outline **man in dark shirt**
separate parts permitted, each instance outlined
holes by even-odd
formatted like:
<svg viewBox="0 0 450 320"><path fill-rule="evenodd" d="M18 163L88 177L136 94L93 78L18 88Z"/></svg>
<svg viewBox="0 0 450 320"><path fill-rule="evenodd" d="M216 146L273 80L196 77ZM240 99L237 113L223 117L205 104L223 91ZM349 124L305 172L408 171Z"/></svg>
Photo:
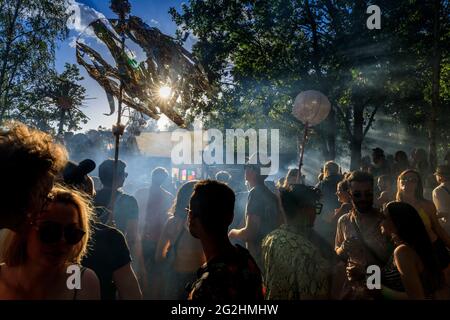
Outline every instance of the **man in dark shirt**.
<svg viewBox="0 0 450 320"><path fill-rule="evenodd" d="M138 200L142 220L143 218L142 244L145 270L146 284L144 291L147 298L154 298L154 292L151 288L155 289L155 284L161 276L161 265L155 262L155 254L159 239L166 223L170 216L169 211L174 199L173 195L163 188L163 183L167 181L169 177L167 170L161 167L157 167L152 171L151 178L151 184L150 188L144 188L137 191L135 196Z"/></svg>
<svg viewBox="0 0 450 320"><path fill-rule="evenodd" d="M113 191L113 176L114 160L108 159L101 163L99 167L99 177L104 188L99 190L94 199L94 204L101 223L108 224L111 213L111 198L114 191L115 193L115 201L113 215L115 224L114 226L124 234L134 260L133 265L136 270L144 270L144 265L141 242L139 240L138 228L139 212L137 201L134 197L123 192L121 188L124 184L127 174L125 170L127 164L120 159L117 164L117 173L115 187ZM145 279L145 275L139 274L141 279Z"/></svg>
<svg viewBox="0 0 450 320"><path fill-rule="evenodd" d="M117 177L115 194L114 217L116 227L124 233L131 248L136 244L139 211L136 199L132 196L124 193L121 189L127 176L125 170L126 166L125 162L119 160L117 166ZM104 215L100 217L103 223L107 223L109 217L111 205L111 198L113 191L113 174L114 160L108 159L103 162L99 167L99 177L103 186L103 188L95 195L94 202L97 209L105 213Z"/></svg>
<svg viewBox="0 0 450 320"><path fill-rule="evenodd" d="M279 203L275 194L270 191L263 181L268 177L260 174L261 165L246 164L245 169L245 176L250 188L246 210L246 215L245 227L241 229L234 229L229 232L230 239L240 240L246 242L248 249L260 268L263 266L261 256L261 242L266 235L278 227L281 223L281 217L279 209Z"/></svg>
<svg viewBox="0 0 450 320"><path fill-rule="evenodd" d="M188 221L190 233L201 241L207 261L198 271L197 279L190 287L189 299L199 301L244 300L248 301L263 300L263 294L261 272L248 251L242 247L232 245L227 235L228 228L233 219L233 214L235 198L234 192L226 185L217 181L205 180L196 184L188 210Z"/></svg>
<svg viewBox="0 0 450 320"><path fill-rule="evenodd" d="M97 274L100 282L102 300L129 299L139 299L142 297L136 277L131 266L131 259L129 249L123 234L115 228L99 223L95 223L93 227L94 230L91 245L91 249L87 256L82 260L82 265L91 269Z"/></svg>

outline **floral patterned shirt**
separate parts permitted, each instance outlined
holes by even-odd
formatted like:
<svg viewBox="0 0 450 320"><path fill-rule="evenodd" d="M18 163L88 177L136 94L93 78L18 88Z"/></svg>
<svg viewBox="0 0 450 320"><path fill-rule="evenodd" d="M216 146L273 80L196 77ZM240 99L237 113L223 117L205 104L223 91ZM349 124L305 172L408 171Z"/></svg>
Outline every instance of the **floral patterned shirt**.
<svg viewBox="0 0 450 320"><path fill-rule="evenodd" d="M330 272L330 266L328 261L322 255L319 250L308 238L308 232L311 230L303 229L285 224L272 232L263 240L262 245L263 258L265 267L264 280L266 291L266 299L271 300L288 300L309 299L326 298L329 290Z"/></svg>

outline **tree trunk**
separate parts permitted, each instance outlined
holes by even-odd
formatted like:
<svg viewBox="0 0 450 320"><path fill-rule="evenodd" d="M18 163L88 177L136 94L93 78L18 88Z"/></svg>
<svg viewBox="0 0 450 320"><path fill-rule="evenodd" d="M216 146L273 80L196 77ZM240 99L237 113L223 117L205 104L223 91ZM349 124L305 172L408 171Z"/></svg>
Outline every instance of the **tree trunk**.
<svg viewBox="0 0 450 320"><path fill-rule="evenodd" d="M63 134L64 127L65 117L66 110L63 108L61 108L60 115L58 131L58 136L62 136Z"/></svg>
<svg viewBox="0 0 450 320"><path fill-rule="evenodd" d="M428 128L429 148L429 160L430 166L433 170L437 165L437 145L436 141L437 135L437 117L439 108L440 90L441 55L439 44L440 30L440 7L441 5L440 0L434 0L433 11L434 15L433 20L433 39L432 62L432 99L429 124Z"/></svg>
<svg viewBox="0 0 450 320"><path fill-rule="evenodd" d="M8 25L6 40L5 44L5 50L2 56L2 65L0 69L0 97L4 98L0 100L0 104L1 102L0 108L1 112L0 113L0 123L2 123L6 110L8 107L7 105L2 103L8 99L8 98L3 96L5 95L4 88L4 84L6 81L6 76L9 57L13 42L13 38L14 34L15 26L22 4L22 0L18 0L14 9L14 13L13 13Z"/></svg>
<svg viewBox="0 0 450 320"><path fill-rule="evenodd" d="M313 14L311 10L309 0L305 2L305 7L311 27L312 35L312 43L313 53L311 57L314 66L315 72L317 79L318 86L325 95L327 95L330 89L323 84L326 82L323 78L322 72L320 66L320 62L319 58L321 55L319 44L319 35L317 31L317 23ZM322 152L323 156L326 161L335 159L335 140L336 134L335 117L333 109L332 109L328 117L325 121L321 129L323 136Z"/></svg>
<svg viewBox="0 0 450 320"><path fill-rule="evenodd" d="M336 156L336 116L334 108L332 107L330 111L330 113L327 120L328 121L327 128L328 126L327 135L327 143L328 149L329 155L328 153L329 160L335 160Z"/></svg>
<svg viewBox="0 0 450 320"><path fill-rule="evenodd" d="M354 118L353 127L353 134L352 138L350 142L351 156L350 170L358 170L360 167L362 152L363 130L364 119L363 115L364 107L360 105L354 105L353 112L353 120Z"/></svg>

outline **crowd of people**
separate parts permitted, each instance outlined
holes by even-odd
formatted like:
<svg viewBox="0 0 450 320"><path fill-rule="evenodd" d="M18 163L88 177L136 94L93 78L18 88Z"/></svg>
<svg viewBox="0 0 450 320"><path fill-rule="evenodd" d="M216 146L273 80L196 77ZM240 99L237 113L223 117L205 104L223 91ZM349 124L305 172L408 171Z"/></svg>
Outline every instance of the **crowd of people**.
<svg viewBox="0 0 450 320"><path fill-rule="evenodd" d="M98 165L89 158L78 163L68 160L68 152L49 135L19 123L10 123L0 130L0 167L7 183L0 185L0 195L3 206L0 216L0 299L163 299L205 301L245 300L368 299L450 299L450 155L434 171L428 163L425 150L416 148L409 159L405 152L399 151L389 158L380 147L373 149L372 158L362 158L360 170L344 173L337 162L326 161L315 186L308 186L296 168L278 181L270 183L261 172L261 166L250 160L244 166L247 191L236 188L238 184L230 173L221 171L209 179L188 181L174 190L166 187L170 177L167 170L160 166L151 171L151 185L137 190L132 196L122 190L127 178L126 162L107 159L99 163L97 184L91 174ZM68 268L74 265L80 268L80 286L74 288L67 286ZM376 266L380 269L379 289L367 286L369 266Z"/></svg>

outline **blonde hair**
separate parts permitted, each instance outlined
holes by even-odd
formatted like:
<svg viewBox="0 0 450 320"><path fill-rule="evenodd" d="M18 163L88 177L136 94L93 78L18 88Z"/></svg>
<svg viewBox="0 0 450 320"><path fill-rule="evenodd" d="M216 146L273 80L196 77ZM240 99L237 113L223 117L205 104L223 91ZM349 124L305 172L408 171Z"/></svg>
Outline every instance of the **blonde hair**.
<svg viewBox="0 0 450 320"><path fill-rule="evenodd" d="M323 168L324 178L329 177L327 176L335 175L339 173L339 165L333 161L330 161L326 162Z"/></svg>
<svg viewBox="0 0 450 320"><path fill-rule="evenodd" d="M414 195L417 200L424 200L423 193L423 183L420 175L418 171L410 169L404 171L398 176L397 180L397 184L396 201L402 202L403 200L403 196L401 188L401 181L404 177L406 175L410 173L416 175L417 179L417 183Z"/></svg>
<svg viewBox="0 0 450 320"><path fill-rule="evenodd" d="M296 168L291 168L293 169L289 169L284 181L283 186L285 188L286 188L293 183L289 181L292 179L294 179L294 181L297 181L298 169ZM295 185L295 182L294 183Z"/></svg>
<svg viewBox="0 0 450 320"><path fill-rule="evenodd" d="M55 186L49 194L47 205L53 203L60 203L74 206L78 213L80 227L86 233L79 243L73 246L71 253L66 262L79 264L88 251L88 243L92 232L91 227L91 221L93 217L93 208L88 198L85 194L78 191L61 186ZM40 216L38 215L27 222L25 228L18 233L8 230L6 232L1 246L2 250L0 255L1 261L5 263L9 266L16 266L24 264L27 259L27 241L29 233L35 221Z"/></svg>

